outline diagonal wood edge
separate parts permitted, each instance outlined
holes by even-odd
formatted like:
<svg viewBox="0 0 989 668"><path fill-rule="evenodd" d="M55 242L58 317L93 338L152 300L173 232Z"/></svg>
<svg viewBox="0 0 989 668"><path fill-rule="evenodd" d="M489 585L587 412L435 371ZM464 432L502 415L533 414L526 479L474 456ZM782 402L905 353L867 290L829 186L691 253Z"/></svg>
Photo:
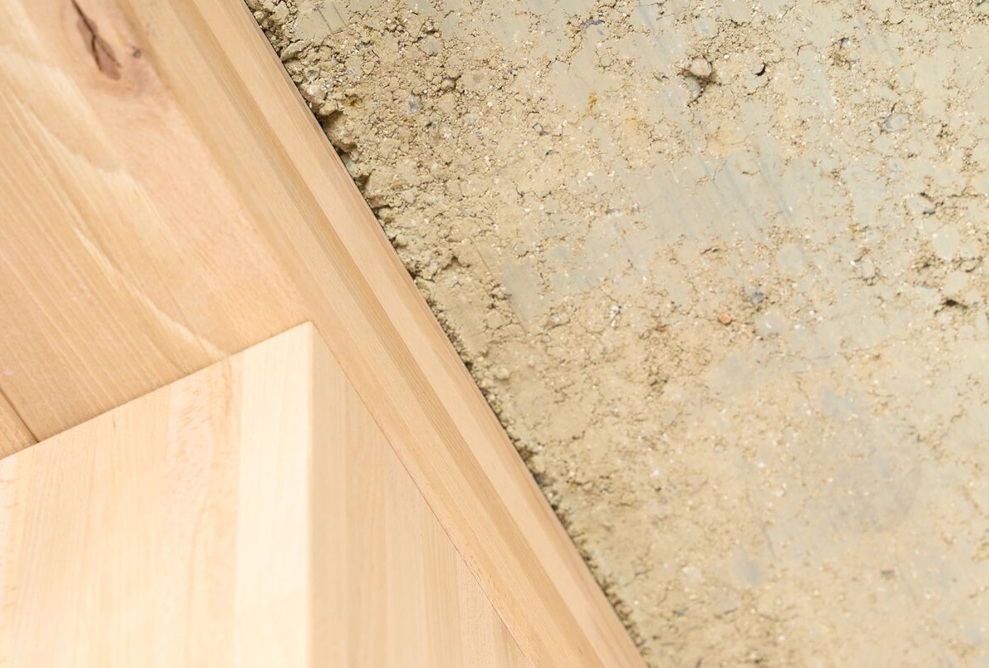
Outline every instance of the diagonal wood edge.
<svg viewBox="0 0 989 668"><path fill-rule="evenodd" d="M278 164L272 176L300 209L305 226L291 227L285 214L257 218L259 228L302 293L317 326L427 500L525 651L536 665L641 666L641 658L456 353L415 288L376 221L283 69L278 77L267 76L266 66L278 62L253 20L241 6L202 0L176 5L176 17L199 36L198 48L209 53L214 70L239 101L249 97L254 104L235 107L247 128L282 128L277 139L255 130L251 147L243 136L233 145L233 115L221 133L214 119L200 117L198 127L211 145L246 154L241 164ZM271 203L272 182L262 192L257 170L226 172L245 198L261 191ZM175 87L195 84L177 72L165 78ZM239 31L252 32L258 39L247 40ZM537 593L535 601L520 592Z"/></svg>
<svg viewBox="0 0 989 668"><path fill-rule="evenodd" d="M311 524L313 643L312 666L462 666L466 668L526 668L530 666L504 623L414 484L364 402L347 379L325 342L310 324L295 329L306 334L310 362L312 439ZM339 600L349 601L345 607L334 603Z"/></svg>
<svg viewBox="0 0 989 668"><path fill-rule="evenodd" d="M371 213L240 0L19 0L0 6L0 145L18 163L0 174L0 194L10 200L13 214L0 225L19 242L0 245L0 301L9 320L0 324L0 363L18 365L16 374L0 384L32 432L46 437L306 320L313 321L460 553L531 662L541 666L641 666L635 648L399 261ZM27 191L16 177L20 168L34 177Z"/></svg>

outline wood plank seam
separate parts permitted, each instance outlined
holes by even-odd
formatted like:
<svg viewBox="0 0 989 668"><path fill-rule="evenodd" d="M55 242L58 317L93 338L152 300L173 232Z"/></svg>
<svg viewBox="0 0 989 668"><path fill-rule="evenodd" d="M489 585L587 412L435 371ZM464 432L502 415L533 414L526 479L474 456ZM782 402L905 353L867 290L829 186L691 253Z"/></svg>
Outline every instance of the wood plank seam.
<svg viewBox="0 0 989 668"><path fill-rule="evenodd" d="M39 439L32 431L16 408L0 387L0 459L10 455L24 448L37 443Z"/></svg>
<svg viewBox="0 0 989 668"><path fill-rule="evenodd" d="M125 404L0 462L0 665L58 668L202 667L257 668L528 668L532 667L444 531L314 327L307 323Z"/></svg>
<svg viewBox="0 0 989 668"><path fill-rule="evenodd" d="M495 613L502 622L515 642L519 642L512 629L515 625L509 620L505 618L504 608L499 606L490 597L490 587L484 587L478 578L472 555L464 552L460 544L456 542L450 534L448 527L441 519L427 497L420 488L418 483L390 441L385 438L386 446L395 456L402 469L421 496L423 502L437 520L440 529L450 542L454 549L468 567L470 577L476 581L481 588L482 593L492 606ZM318 349L321 344L338 365L340 374L346 379L358 400L365 410L370 419L381 433L385 433L375 413L369 410L367 399L353 383L348 376L345 368L326 344L326 340L312 324L315 340L314 355L318 355ZM320 369L319 365L315 362L311 365L314 375Z"/></svg>

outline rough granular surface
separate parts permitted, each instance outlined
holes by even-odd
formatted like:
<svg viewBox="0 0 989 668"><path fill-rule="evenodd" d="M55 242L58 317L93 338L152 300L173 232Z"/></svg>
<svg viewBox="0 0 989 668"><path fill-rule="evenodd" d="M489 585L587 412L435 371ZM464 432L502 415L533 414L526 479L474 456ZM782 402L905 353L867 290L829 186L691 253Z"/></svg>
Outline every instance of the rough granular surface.
<svg viewBox="0 0 989 668"><path fill-rule="evenodd" d="M247 0L408 268L652 666L989 666L989 166L989 0L491 0Z"/></svg>

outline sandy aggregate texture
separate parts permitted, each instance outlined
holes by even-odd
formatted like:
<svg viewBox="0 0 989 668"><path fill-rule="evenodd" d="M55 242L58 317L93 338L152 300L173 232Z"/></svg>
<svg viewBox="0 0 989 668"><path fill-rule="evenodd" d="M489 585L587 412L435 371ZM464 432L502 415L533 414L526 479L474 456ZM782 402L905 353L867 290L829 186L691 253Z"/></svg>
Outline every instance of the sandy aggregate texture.
<svg viewBox="0 0 989 668"><path fill-rule="evenodd" d="M989 148L989 0L246 0L496 413L652 666L989 666Z"/></svg>

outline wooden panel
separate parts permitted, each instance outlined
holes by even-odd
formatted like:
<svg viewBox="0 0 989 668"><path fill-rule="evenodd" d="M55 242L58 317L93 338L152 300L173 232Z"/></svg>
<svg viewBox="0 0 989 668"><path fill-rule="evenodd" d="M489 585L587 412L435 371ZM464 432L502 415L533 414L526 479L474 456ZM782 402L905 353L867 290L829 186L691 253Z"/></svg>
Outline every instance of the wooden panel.
<svg viewBox="0 0 989 668"><path fill-rule="evenodd" d="M0 198L4 203L0 249L0 369L0 387L38 438L47 437L269 337L304 319L291 288L250 222L252 213L224 180L205 145L127 27L120 9L111 3L27 0L0 3L0 152L5 157L0 172ZM98 69L90 52L93 28L118 62L115 79Z"/></svg>
<svg viewBox="0 0 989 668"><path fill-rule="evenodd" d="M0 385L31 431L44 438L307 319L314 322L442 525L528 657L536 665L637 666L641 659L339 162L240 0L14 0L0 4L0 150L9 158L0 169L0 195L6 206L0 225L0 366L14 371Z"/></svg>
<svg viewBox="0 0 989 668"><path fill-rule="evenodd" d="M521 667L529 665L327 350L307 324L0 462L0 664L14 666L169 666L346 666L356 668L459 666Z"/></svg>
<svg viewBox="0 0 989 668"><path fill-rule="evenodd" d="M232 366L225 364L198 374L196 379L156 393L0 461L0 493L4 498L0 527L0 593L0 656L9 666L122 666L227 665L234 625L237 481L236 436L239 430L239 411L231 407Z"/></svg>

